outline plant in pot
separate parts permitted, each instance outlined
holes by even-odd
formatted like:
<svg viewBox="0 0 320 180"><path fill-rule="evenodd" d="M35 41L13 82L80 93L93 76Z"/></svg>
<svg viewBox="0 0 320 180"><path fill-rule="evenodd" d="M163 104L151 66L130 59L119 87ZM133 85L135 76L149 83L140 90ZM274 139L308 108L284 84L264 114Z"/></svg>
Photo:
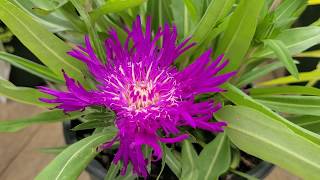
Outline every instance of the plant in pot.
<svg viewBox="0 0 320 180"><path fill-rule="evenodd" d="M298 73L294 56L320 43L320 32L319 21L304 27L290 27L307 6L307 0L239 0L161 1L153 0L145 1L141 0L105 1L96 0L44 1L0 0L0 18L20 41L41 60L44 65L37 64L26 59L1 51L0 58L45 79L50 87L28 88L15 86L8 81L0 79L0 94L20 102L50 109L34 117L0 122L0 132L14 132L35 123L64 121L66 139L69 145L61 150L55 159L39 173L36 179L76 179L86 167L94 179L230 179L245 178L250 179L263 178L271 168L267 162L280 166L305 179L317 179L320 175L320 147L319 124L320 90L310 86L296 86L289 83L317 80L320 71ZM291 75L263 81L256 81L281 68L286 68Z"/></svg>

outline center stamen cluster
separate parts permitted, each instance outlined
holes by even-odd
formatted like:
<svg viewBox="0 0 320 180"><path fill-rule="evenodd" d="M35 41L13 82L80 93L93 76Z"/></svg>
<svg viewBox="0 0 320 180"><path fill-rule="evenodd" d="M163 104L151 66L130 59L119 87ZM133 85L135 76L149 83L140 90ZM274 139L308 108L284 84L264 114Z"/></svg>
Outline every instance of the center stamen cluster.
<svg viewBox="0 0 320 180"><path fill-rule="evenodd" d="M126 92L123 94L127 101L129 107L130 107L134 110L139 110L153 104L155 104L158 102L159 98L159 94L154 92L154 89L152 83L148 82L135 82L134 84L130 84Z"/></svg>

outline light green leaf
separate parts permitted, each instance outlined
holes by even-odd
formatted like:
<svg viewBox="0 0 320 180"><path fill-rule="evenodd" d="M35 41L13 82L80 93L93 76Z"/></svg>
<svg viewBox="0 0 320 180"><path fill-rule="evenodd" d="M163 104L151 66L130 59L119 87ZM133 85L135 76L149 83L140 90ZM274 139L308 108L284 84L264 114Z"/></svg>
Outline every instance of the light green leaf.
<svg viewBox="0 0 320 180"><path fill-rule="evenodd" d="M230 146L229 141L226 134L224 133L220 133L217 137L204 147L199 156L199 164L201 165L199 168L199 175L198 179L201 180L207 180L218 179L220 175L227 171L229 168L231 157Z"/></svg>
<svg viewBox="0 0 320 180"><path fill-rule="evenodd" d="M198 156L193 146L188 140L184 140L183 142L182 149L182 155L181 153L182 158L181 165L182 165L182 169L181 180L192 180L197 179L199 175Z"/></svg>
<svg viewBox="0 0 320 180"><path fill-rule="evenodd" d="M62 83L64 82L64 80L58 77L52 71L46 67L37 63L35 63L31 61L15 55L4 52L0 52L0 59L9 63L30 73L42 78L55 82Z"/></svg>
<svg viewBox="0 0 320 180"><path fill-rule="evenodd" d="M254 88L250 89L249 94L254 97L257 96L266 95L285 94L294 94L307 95L311 95L320 96L320 89L312 87L300 86L281 86L279 87L270 87L258 88Z"/></svg>
<svg viewBox="0 0 320 180"><path fill-rule="evenodd" d="M297 57L307 57L316 58L320 58L320 50L316 50L312 51L308 51L295 55Z"/></svg>
<svg viewBox="0 0 320 180"><path fill-rule="evenodd" d="M81 116L89 113L90 111L77 112L73 112L68 114L66 114L61 110L51 110L53 111L49 111L41 113L32 117L20 119L12 120L0 121L0 132L15 132L32 125L42 123L48 123L59 122L69 120L73 120Z"/></svg>
<svg viewBox="0 0 320 180"><path fill-rule="evenodd" d="M228 125L225 131L228 136L235 145L242 150L252 155L277 165L288 170L293 173L305 179L316 179L319 177L320 167L320 159L316 158L320 152L320 146L313 143L296 134L284 125L277 121L272 120L271 117L267 116L260 112L250 108L241 106L226 106L215 115L220 120L228 121Z"/></svg>
<svg viewBox="0 0 320 180"><path fill-rule="evenodd" d="M313 142L318 145L320 145L320 137L319 135L304 129L297 125L289 121L262 104L256 101L251 97L246 94L239 89L232 85L227 83L223 86L227 91L223 93L221 93L223 96L237 105L246 106L254 109L268 116L273 120L281 122L282 124L286 126L294 132L302 137L303 137Z"/></svg>
<svg viewBox="0 0 320 180"><path fill-rule="evenodd" d="M63 78L61 71L63 69L72 77L84 83L83 75L80 69L82 65L81 65L80 61L74 59L66 54L71 48L65 43L57 37L48 31L42 26L32 19L32 17L9 1L5 0L0 0L0 18L9 28L18 39L32 52L49 68L55 73L58 77Z"/></svg>
<svg viewBox="0 0 320 180"><path fill-rule="evenodd" d="M60 153L65 150L68 146L61 146L59 147L50 147L42 148L38 149L40 152L50 154L54 154L56 155Z"/></svg>
<svg viewBox="0 0 320 180"><path fill-rule="evenodd" d="M300 53L309 48L315 45L320 43L320 27L314 26L310 26L306 27L302 27L289 29L284 31L278 35L275 39L282 41L285 45L286 48L289 49L290 54L293 55ZM274 53L272 50L265 48L261 46L253 53L252 57L259 59L260 58L270 57L274 57Z"/></svg>
<svg viewBox="0 0 320 180"><path fill-rule="evenodd" d="M291 76L287 76L274 79L267 81L266 81L256 84L258 86L263 86L276 85L285 84L301 82L309 81L318 80L320 79L320 71L315 70L310 72L305 72L299 73L299 79L297 79L294 77L290 75Z"/></svg>
<svg viewBox="0 0 320 180"><path fill-rule="evenodd" d="M71 145L57 156L48 166L41 171L35 179L38 180L49 179L47 178L54 179L65 180L76 179L81 173L85 168L98 153L96 150L97 147L103 143L113 138L116 133L115 131L107 131L109 132L104 132L100 134L96 134L83 139Z"/></svg>
<svg viewBox="0 0 320 180"><path fill-rule="evenodd" d="M232 15L228 26L219 44L217 49L216 56L221 54L225 54L225 55L229 60L229 65L222 71L227 72L237 69L241 63L248 50L255 32L259 15L262 8L264 4L264 0L246 0L241 2Z"/></svg>
<svg viewBox="0 0 320 180"><path fill-rule="evenodd" d="M248 174L244 173L240 171L237 171L232 169L229 171L235 174L248 180L259 180L259 179L255 177Z"/></svg>
<svg viewBox="0 0 320 180"><path fill-rule="evenodd" d="M294 114L311 115L320 116L320 97L318 96L304 96L284 95L274 95L272 96L256 96L255 99L256 100L262 104L263 104L273 110L281 112L285 112L290 114Z"/></svg>
<svg viewBox="0 0 320 180"><path fill-rule="evenodd" d="M177 177L180 177L181 173L181 164L180 160L177 159L173 153L169 148L165 146L164 149L165 147L166 154L165 161L166 163L172 171Z"/></svg>
<svg viewBox="0 0 320 180"><path fill-rule="evenodd" d="M264 40L265 45L274 51L274 52L278 58L283 64L286 68L294 77L298 79L298 70L288 50L282 41L278 40L266 39L268 40Z"/></svg>
<svg viewBox="0 0 320 180"><path fill-rule="evenodd" d="M124 0L118 1L106 1L105 4L91 12L90 11L90 16L92 19L94 21L101 16L105 14L119 12L125 10L129 8L136 7L146 1L144 0Z"/></svg>
<svg viewBox="0 0 320 180"><path fill-rule="evenodd" d="M13 84L10 82L4 79L0 78L0 95L19 102L29 104L38 106L43 107L52 107L52 105L50 104L39 101L39 98L50 98L50 96L39 91L37 89L25 87L18 87Z"/></svg>
<svg viewBox="0 0 320 180"><path fill-rule="evenodd" d="M306 4L308 2L305 0L284 0L280 5L275 11L275 21L283 21L292 17L297 10L302 6Z"/></svg>

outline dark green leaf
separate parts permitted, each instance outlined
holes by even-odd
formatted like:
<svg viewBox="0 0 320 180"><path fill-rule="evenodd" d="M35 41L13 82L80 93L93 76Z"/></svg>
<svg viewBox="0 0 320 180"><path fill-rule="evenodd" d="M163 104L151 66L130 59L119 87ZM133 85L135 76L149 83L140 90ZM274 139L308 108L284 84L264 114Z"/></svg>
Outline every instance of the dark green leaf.
<svg viewBox="0 0 320 180"><path fill-rule="evenodd" d="M174 154L169 148L165 146L166 155L165 160L166 163L172 171L177 177L180 177L181 175L181 164L180 160L177 159Z"/></svg>
<svg viewBox="0 0 320 180"><path fill-rule="evenodd" d="M112 124L113 123L107 122L106 122L102 119L98 120L95 120L84 122L71 129L71 130L75 131L88 129L92 129L100 127L106 127Z"/></svg>
<svg viewBox="0 0 320 180"><path fill-rule="evenodd" d="M318 134L320 134L320 116L316 116L304 115L303 116L289 117L288 119L292 122L310 131L314 132Z"/></svg>

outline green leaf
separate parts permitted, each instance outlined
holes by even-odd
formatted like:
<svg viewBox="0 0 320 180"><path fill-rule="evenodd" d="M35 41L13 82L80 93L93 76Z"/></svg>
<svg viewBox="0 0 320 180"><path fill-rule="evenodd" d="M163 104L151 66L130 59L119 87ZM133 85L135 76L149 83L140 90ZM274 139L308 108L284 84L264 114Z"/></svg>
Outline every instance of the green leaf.
<svg viewBox="0 0 320 180"><path fill-rule="evenodd" d="M226 134L224 133L220 133L217 137L204 147L199 156L199 164L201 165L199 168L199 175L198 179L201 180L207 180L218 179L220 175L227 171L229 168L231 157L230 146L229 141Z"/></svg>
<svg viewBox="0 0 320 180"><path fill-rule="evenodd" d="M282 67L283 67L282 63L280 62L276 62L274 63L269 63L271 64L256 67L242 75L241 76L238 83L236 84L240 87L253 82L255 80L264 76L273 71Z"/></svg>
<svg viewBox="0 0 320 180"><path fill-rule="evenodd" d="M301 6L305 5L307 1L305 0L285 0L285 1L281 3L279 7L275 10L275 21L285 21L286 19L290 19L294 14Z"/></svg>
<svg viewBox="0 0 320 180"><path fill-rule="evenodd" d="M320 96L320 89L312 87L300 86L282 86L280 87L271 87L257 88L253 88L249 90L249 94L254 97L257 96L266 95L285 94L294 94L307 95L311 95Z"/></svg>
<svg viewBox="0 0 320 180"><path fill-rule="evenodd" d="M255 99L259 102L263 104L271 109L276 111L290 113L290 114L294 114L311 115L320 116L320 97L316 96L306 96L282 95L284 96L278 95L275 95L271 96L256 96Z"/></svg>
<svg viewBox="0 0 320 180"><path fill-rule="evenodd" d="M81 71L82 64L77 60L74 59L66 54L71 48L65 43L57 37L48 31L42 26L32 19L32 17L25 12L14 5L10 1L4 0L0 0L0 18L9 28L18 39L33 53L49 68L60 78L63 78L61 71L63 69L72 77L84 83L85 82Z"/></svg>
<svg viewBox="0 0 320 180"><path fill-rule="evenodd" d="M315 70L310 72L305 72L299 73L299 79L297 79L294 77L290 75L291 76L287 76L274 79L267 81L266 81L256 84L258 86L263 86L276 85L285 84L301 82L309 81L318 80L320 79L320 71Z"/></svg>
<svg viewBox="0 0 320 180"><path fill-rule="evenodd" d="M259 180L259 179L251 175L244 173L240 171L238 171L231 169L230 172L231 172L248 180Z"/></svg>
<svg viewBox="0 0 320 180"><path fill-rule="evenodd" d="M289 121L262 104L256 101L251 97L246 94L239 89L232 85L227 83L223 86L227 91L223 93L221 93L223 96L237 105L246 106L254 109L268 116L273 120L280 122L287 127L297 134L311 141L316 144L320 145L320 135L316 134L304 129L297 125Z"/></svg>
<svg viewBox="0 0 320 180"><path fill-rule="evenodd" d="M288 119L292 122L310 131L315 132L315 133L320 134L320 116L313 116L307 115L303 115L301 116L289 117Z"/></svg>
<svg viewBox="0 0 320 180"><path fill-rule="evenodd" d="M298 57L307 57L316 58L320 58L320 50L316 50L312 51L308 51L301 53L295 56Z"/></svg>
<svg viewBox="0 0 320 180"><path fill-rule="evenodd" d="M105 14L112 13L120 12L121 11L138 6L145 2L145 0L123 0L119 1L106 1L105 4L91 12L90 11L90 16L92 19L94 21L101 16Z"/></svg>
<svg viewBox="0 0 320 180"><path fill-rule="evenodd" d="M191 17L193 21L196 21L199 17L198 15L200 14L197 12L196 5L193 1L194 0L183 0L184 3L188 11L188 13Z"/></svg>
<svg viewBox="0 0 320 180"><path fill-rule="evenodd" d="M166 163L172 171L177 177L180 177L181 175L181 164L180 160L177 159L173 153L169 148L165 146L164 149L165 147L166 154L165 161Z"/></svg>
<svg viewBox="0 0 320 180"><path fill-rule="evenodd" d="M315 45L320 43L320 27L313 26L310 26L306 27L302 27L289 29L284 31L278 35L275 39L278 40L282 41L287 49L289 49L290 54L293 55L300 53L309 48ZM271 49L265 48L261 46L253 53L252 57L257 58L259 61L259 58L274 57L274 53Z"/></svg>
<svg viewBox="0 0 320 180"><path fill-rule="evenodd" d="M233 5L235 1L233 0L226 0L222 1L211 1L207 8L206 12L205 13L198 24L196 26L191 34L192 38L191 42L192 41L197 42L199 45L208 39L210 33L220 20L221 20L231 11L232 5Z"/></svg>
<svg viewBox="0 0 320 180"><path fill-rule="evenodd" d="M278 40L266 39L268 40L264 40L265 45L274 51L274 52L278 58L283 64L286 68L294 77L298 79L298 70L288 50L282 42L283 41Z"/></svg>
<svg viewBox="0 0 320 180"><path fill-rule="evenodd" d="M0 132L15 132L32 125L42 123L48 123L59 122L68 120L72 120L76 119L81 116L89 113L90 111L77 112L73 112L68 114L66 114L61 110L51 110L53 111L49 111L41 113L32 117L20 119L12 120L0 121Z"/></svg>
<svg viewBox="0 0 320 180"><path fill-rule="evenodd" d="M320 146L308 141L295 133L279 122L274 120L260 112L247 107L237 106L226 106L216 114L217 119L227 121L228 125L225 130L228 136L235 145L242 150L252 155L277 165L288 170L293 173L305 179L316 179L319 177L320 167L320 159L316 158L320 152Z"/></svg>
<svg viewBox="0 0 320 180"><path fill-rule="evenodd" d="M71 130L75 131L88 129L92 129L100 127L106 127L112 124L111 122L106 122L102 119L98 120L95 120L82 123L71 129Z"/></svg>
<svg viewBox="0 0 320 180"><path fill-rule="evenodd" d="M52 71L46 67L37 63L35 63L31 61L15 55L4 52L0 52L0 59L9 63L30 73L42 78L46 79L53 82L62 83L64 82L64 80L58 77Z"/></svg>
<svg viewBox="0 0 320 180"><path fill-rule="evenodd" d="M48 179L49 176L51 180L52 179L57 179L61 180L66 179L66 180L73 179L77 179L77 178L85 168L98 153L96 150L97 147L103 143L113 138L116 133L115 131L107 131L109 132L104 132L100 134L96 134L83 139L71 145L57 156L48 166L41 171L35 179L38 180Z"/></svg>
<svg viewBox="0 0 320 180"><path fill-rule="evenodd" d="M242 61L248 50L256 30L257 23L260 12L264 4L264 0L247 0L241 1L239 5L233 13L228 26L219 44L217 49L216 56L221 54L225 54L225 55L229 60L229 65L222 71L227 72L237 69L240 65Z"/></svg>
<svg viewBox="0 0 320 180"><path fill-rule="evenodd" d="M38 149L40 152L50 154L54 154L56 155L60 153L65 150L68 146L62 146L60 147L52 147L42 148Z"/></svg>
<svg viewBox="0 0 320 180"><path fill-rule="evenodd" d="M106 176L105 175L104 180L113 180L117 177L118 171L119 171L121 167L121 163L118 163L117 165L113 163L112 162L109 168L108 168Z"/></svg>
<svg viewBox="0 0 320 180"><path fill-rule="evenodd" d="M181 165L182 165L182 169L181 180L192 180L197 179L199 175L198 156L193 146L188 140L184 140L183 142L182 149L182 155L181 153L182 158Z"/></svg>
<svg viewBox="0 0 320 180"><path fill-rule="evenodd" d="M10 82L0 77L0 95L19 102L29 104L38 106L43 107L52 107L52 105L50 104L39 101L39 98L48 98L52 97L37 90L37 89L25 87L18 87L13 84Z"/></svg>

